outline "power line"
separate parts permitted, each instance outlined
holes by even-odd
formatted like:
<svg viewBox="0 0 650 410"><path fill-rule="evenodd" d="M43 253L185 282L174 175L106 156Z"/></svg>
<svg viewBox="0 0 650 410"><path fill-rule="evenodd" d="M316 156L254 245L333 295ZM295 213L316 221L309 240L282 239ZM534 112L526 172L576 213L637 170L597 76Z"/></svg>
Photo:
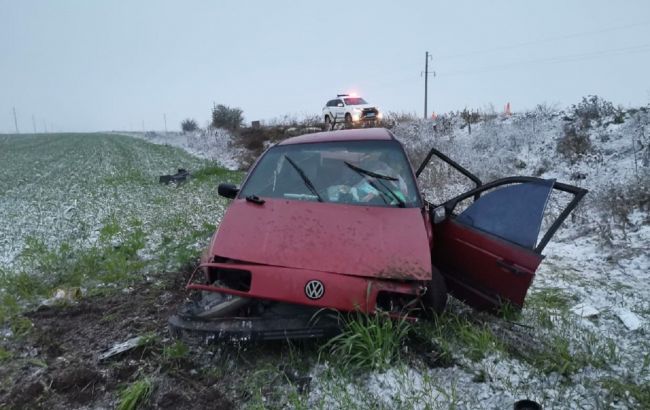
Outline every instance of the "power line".
<svg viewBox="0 0 650 410"><path fill-rule="evenodd" d="M627 29L635 27L644 26L650 24L650 21L643 22L611 27L598 30L589 31L550 37L508 45L490 48L481 50L477 50L438 57L438 60L452 59L472 56L478 54L484 54L499 51L507 50L532 45L552 42L591 35L605 33Z"/></svg>
<svg viewBox="0 0 650 410"><path fill-rule="evenodd" d="M498 71L518 66L524 66L530 64L557 63L578 61L604 57L608 57L614 55L622 55L650 51L650 43L636 46L621 48L595 51L587 53L575 54L542 58L538 59L519 61L503 64L479 68L475 70L466 70L452 71L440 74L440 76L452 76L482 73L492 71Z"/></svg>

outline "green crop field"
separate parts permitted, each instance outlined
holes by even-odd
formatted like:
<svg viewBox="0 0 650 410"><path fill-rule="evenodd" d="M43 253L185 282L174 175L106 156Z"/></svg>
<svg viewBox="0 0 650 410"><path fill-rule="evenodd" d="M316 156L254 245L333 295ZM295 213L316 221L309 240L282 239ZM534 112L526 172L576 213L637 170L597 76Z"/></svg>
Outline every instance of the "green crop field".
<svg viewBox="0 0 650 410"><path fill-rule="evenodd" d="M56 286L86 286L135 278L147 272L177 270L193 261L214 231L223 213L226 203L215 194L219 181L239 181L240 174L223 170L212 163L192 156L177 148L152 144L121 135L89 134L61 134L57 135L25 135L0 137L0 271L5 279L22 275L34 283L34 296L28 287L20 290L24 298L45 296ZM158 182L159 175L176 173L177 168L185 168L196 176L181 185L165 185ZM111 267L84 264L85 259L108 258L119 251L125 254Z"/></svg>

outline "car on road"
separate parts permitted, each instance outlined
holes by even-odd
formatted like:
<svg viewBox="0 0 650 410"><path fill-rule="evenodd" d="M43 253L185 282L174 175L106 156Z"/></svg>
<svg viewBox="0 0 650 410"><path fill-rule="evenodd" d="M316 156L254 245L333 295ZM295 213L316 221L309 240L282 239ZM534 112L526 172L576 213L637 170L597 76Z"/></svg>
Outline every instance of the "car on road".
<svg viewBox="0 0 650 410"><path fill-rule="evenodd" d="M381 121L383 114L377 107L367 103L363 98L357 96L345 94L338 94L336 98L328 101L323 108L323 119L326 124L337 123L344 123L350 125L368 123Z"/></svg>
<svg viewBox="0 0 650 410"><path fill-rule="evenodd" d="M336 327L326 319L316 324L313 318L323 311L383 313L393 316L425 316L444 310L448 292L476 309L495 311L507 304L520 309L542 258L542 250L587 190L555 181L519 175L486 183L434 148L416 170L412 167L401 143L385 128L368 128L317 133L289 138L269 148L256 162L241 185L219 184L218 193L232 201L187 287L198 295L183 311L169 320L173 328L207 333L220 337L265 339L319 337ZM474 188L436 206L424 199L418 178L435 157L467 177ZM559 190L572 198L545 233L539 234L549 196ZM460 203L471 202L465 209L459 208Z"/></svg>

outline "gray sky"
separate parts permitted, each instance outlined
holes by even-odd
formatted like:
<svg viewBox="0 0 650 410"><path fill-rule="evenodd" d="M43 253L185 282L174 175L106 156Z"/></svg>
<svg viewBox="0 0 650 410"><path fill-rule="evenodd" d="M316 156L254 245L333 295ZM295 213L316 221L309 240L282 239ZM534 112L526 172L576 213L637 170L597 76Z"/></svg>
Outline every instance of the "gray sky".
<svg viewBox="0 0 650 410"><path fill-rule="evenodd" d="M583 95L596 94L621 105L644 105L650 101L650 1L553 0L523 1L259 1L52 1L0 0L0 132L14 132L12 106L16 107L20 132L33 132L32 115L39 133L47 125L49 131L139 130L164 129L163 114L167 113L168 129L176 131L182 118L195 117L202 126L208 121L213 102L242 107L246 121L296 114L320 113L324 103L338 92L355 91L384 110L416 112L423 115L423 77L425 50L433 53L432 68L438 75L429 81L429 109L438 112L467 108L483 108L492 103L498 111L509 101L514 111L533 107L540 102L559 103L561 107L578 102Z"/></svg>

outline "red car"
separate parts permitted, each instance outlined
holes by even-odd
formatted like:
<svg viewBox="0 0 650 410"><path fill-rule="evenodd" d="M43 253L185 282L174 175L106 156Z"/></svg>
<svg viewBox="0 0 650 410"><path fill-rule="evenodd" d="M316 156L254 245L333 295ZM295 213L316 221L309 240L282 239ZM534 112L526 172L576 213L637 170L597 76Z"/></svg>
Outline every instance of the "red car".
<svg viewBox="0 0 650 410"><path fill-rule="evenodd" d="M484 184L475 176L435 149L431 150L423 164L414 172L401 143L386 129L374 128L325 132L290 138L268 149L255 163L240 188L229 184L219 185L219 195L233 199L187 288L196 292L192 300L170 322L172 329L204 332L219 338L252 338L265 339L319 337L336 331L336 324L322 314L324 310L374 312L381 310L393 315L414 315L444 309L448 292L477 309L497 310L505 303L521 308L535 272L543 257L541 251L587 190L552 181L529 177L511 177ZM437 206L424 201L417 185L417 178L434 155L472 180L476 188ZM565 191L573 198L538 242L547 200L553 190ZM474 202L460 213L456 211L458 204L466 200Z"/></svg>

